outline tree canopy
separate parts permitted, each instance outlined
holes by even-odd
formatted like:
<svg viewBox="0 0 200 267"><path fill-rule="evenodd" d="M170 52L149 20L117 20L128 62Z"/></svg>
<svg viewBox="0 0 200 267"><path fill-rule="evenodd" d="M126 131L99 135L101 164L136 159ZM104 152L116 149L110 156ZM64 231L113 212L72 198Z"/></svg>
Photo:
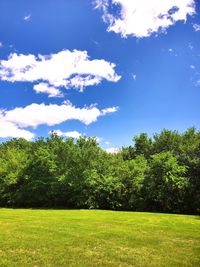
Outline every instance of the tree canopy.
<svg viewBox="0 0 200 267"><path fill-rule="evenodd" d="M196 214L200 213L200 132L191 128L181 134L176 131L165 130L150 137L145 132L133 138L133 144L127 147L123 147L115 154L108 153L101 148L95 138L80 138L76 140L69 138L65 139L53 133L49 138L40 138L33 142L22 139L13 139L0 144L0 206L21 207L48 207L77 208L92 208L139 211L153 211Z"/></svg>

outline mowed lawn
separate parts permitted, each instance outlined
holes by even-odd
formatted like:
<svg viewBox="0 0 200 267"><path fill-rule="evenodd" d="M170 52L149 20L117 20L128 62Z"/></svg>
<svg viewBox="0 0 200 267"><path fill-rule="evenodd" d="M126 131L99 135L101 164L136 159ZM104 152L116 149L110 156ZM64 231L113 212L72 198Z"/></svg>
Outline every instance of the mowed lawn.
<svg viewBox="0 0 200 267"><path fill-rule="evenodd" d="M9 209L0 209L0 266L27 266L40 266L44 267L49 266L101 266L120 266L124 267L129 266L146 266L163 266L167 267L200 266L200 218L196 216L175 215L148 213L103 211L93 210L53 210Z"/></svg>

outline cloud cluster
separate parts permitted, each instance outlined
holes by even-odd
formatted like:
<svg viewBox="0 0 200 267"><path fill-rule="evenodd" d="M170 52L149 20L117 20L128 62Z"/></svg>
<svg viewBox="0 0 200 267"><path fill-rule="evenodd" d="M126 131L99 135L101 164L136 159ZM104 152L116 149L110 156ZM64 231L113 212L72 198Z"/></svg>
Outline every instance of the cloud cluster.
<svg viewBox="0 0 200 267"><path fill-rule="evenodd" d="M0 110L0 137L23 137L29 140L33 138L35 134L23 128L31 127L35 128L40 125L46 125L51 126L60 124L69 120L78 120L86 125L88 125L96 121L98 117L106 115L106 114L115 112L119 109L116 107L108 108L101 110L93 105L87 107L79 108L74 106L68 101L61 105L53 104L48 105L42 104L36 104L34 103L25 107L18 107L11 110Z"/></svg>
<svg viewBox="0 0 200 267"><path fill-rule="evenodd" d="M122 37L126 37L130 35L134 36L138 38L147 37L154 33L161 31L165 31L170 26L174 24L178 21L187 21L187 15L191 15L195 13L195 0L96 0L96 8L103 10L103 20L109 24L108 29L109 33L111 31L121 34Z"/></svg>
<svg viewBox="0 0 200 267"><path fill-rule="evenodd" d="M121 77L115 73L115 64L101 59L91 60L86 51L72 50L74 51L64 50L57 53L48 55L40 55L36 56L31 54L27 55L14 53L10 54L7 60L0 60L0 79L5 81L14 82L37 82L39 83L33 87L35 91L49 94L50 97L55 96L60 96L59 87L65 87L66 89L73 88L79 89L81 92L86 86L98 85L103 79L112 82L117 82Z"/></svg>

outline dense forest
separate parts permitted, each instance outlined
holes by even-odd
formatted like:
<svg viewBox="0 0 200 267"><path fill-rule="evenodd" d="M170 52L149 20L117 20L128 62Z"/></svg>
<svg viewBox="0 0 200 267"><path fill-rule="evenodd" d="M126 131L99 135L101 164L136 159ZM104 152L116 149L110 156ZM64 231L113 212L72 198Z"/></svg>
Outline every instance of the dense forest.
<svg viewBox="0 0 200 267"><path fill-rule="evenodd" d="M151 137L144 133L134 137L132 146L122 147L117 154L109 154L99 146L95 138L80 138L76 140L70 138L64 139L53 133L49 138L40 138L33 142L22 139L13 139L0 144L0 207L12 207L85 208L142 211L170 212L179 213L196 214L200 213L200 132L191 128L182 134L175 131L164 130L159 134L155 134Z"/></svg>

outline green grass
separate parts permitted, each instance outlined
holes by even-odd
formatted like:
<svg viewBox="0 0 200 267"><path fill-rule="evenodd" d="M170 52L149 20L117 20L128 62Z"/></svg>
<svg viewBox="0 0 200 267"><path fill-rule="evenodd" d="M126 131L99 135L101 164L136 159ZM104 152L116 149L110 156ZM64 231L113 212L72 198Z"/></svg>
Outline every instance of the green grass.
<svg viewBox="0 0 200 267"><path fill-rule="evenodd" d="M175 215L148 213L124 212L85 210L34 210L12 209L0 209L0 266L28 267L65 266L97 266L101 267L106 266L114 266L121 267L132 266L136 267L161 266L167 267L200 266L200 218L196 216Z"/></svg>

